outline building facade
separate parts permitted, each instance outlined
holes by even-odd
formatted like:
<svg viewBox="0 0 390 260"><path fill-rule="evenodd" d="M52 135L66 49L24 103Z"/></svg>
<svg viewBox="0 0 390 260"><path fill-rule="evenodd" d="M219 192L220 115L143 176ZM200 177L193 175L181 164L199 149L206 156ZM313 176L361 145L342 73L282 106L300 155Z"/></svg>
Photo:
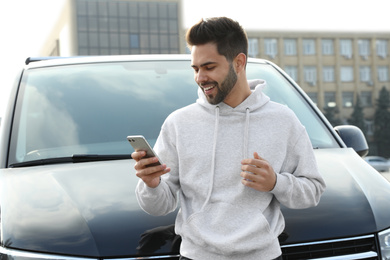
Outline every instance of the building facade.
<svg viewBox="0 0 390 260"><path fill-rule="evenodd" d="M45 55L57 56L69 56L141 54L177 54L185 52L182 42L183 37L182 30L181 0L67 0L65 4L63 11L41 52Z"/></svg>
<svg viewBox="0 0 390 260"><path fill-rule="evenodd" d="M114 0L74 0L76 3L77 37L78 41L78 55L110 55L133 54L176 54L180 53L180 37L179 32L181 28L179 10L180 10L179 1L148 1Z"/></svg>
<svg viewBox="0 0 390 260"><path fill-rule="evenodd" d="M380 90L384 87L390 92L390 78L389 74L390 68L390 33L368 32L364 33L342 32L290 32L250 31L247 32L249 40L249 56L268 59L282 68L297 82L318 106L322 111L327 107L338 107L340 120L346 123L352 112L358 97L366 120L367 133L372 134L372 122L375 111L375 103L379 96Z"/></svg>

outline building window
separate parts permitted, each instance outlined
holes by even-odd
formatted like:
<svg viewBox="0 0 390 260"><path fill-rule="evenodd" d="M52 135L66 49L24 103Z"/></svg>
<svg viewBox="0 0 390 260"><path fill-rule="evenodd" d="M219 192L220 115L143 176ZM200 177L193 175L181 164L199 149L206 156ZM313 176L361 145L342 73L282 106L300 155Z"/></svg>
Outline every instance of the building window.
<svg viewBox="0 0 390 260"><path fill-rule="evenodd" d="M139 35L137 34L130 34L130 47L133 48L139 48Z"/></svg>
<svg viewBox="0 0 390 260"><path fill-rule="evenodd" d="M352 82L354 78L353 71L353 67L351 66L342 66L340 69L340 80L343 82Z"/></svg>
<svg viewBox="0 0 390 260"><path fill-rule="evenodd" d="M370 40L368 39L363 39L358 41L358 46L359 54L362 58L366 60L369 57L370 53Z"/></svg>
<svg viewBox="0 0 390 260"><path fill-rule="evenodd" d="M378 79L380 82L384 82L389 81L389 68L386 66L378 66L377 71L378 75Z"/></svg>
<svg viewBox="0 0 390 260"><path fill-rule="evenodd" d="M258 39L256 38L249 38L248 41L248 56L251 57L255 58L259 54L258 47Z"/></svg>
<svg viewBox="0 0 390 260"><path fill-rule="evenodd" d="M285 39L284 42L284 51L286 56L296 56L297 54L297 43L296 39Z"/></svg>
<svg viewBox="0 0 390 260"><path fill-rule="evenodd" d="M340 40L340 55L348 59L351 59L352 57L352 40L350 39L344 39Z"/></svg>
<svg viewBox="0 0 390 260"><path fill-rule="evenodd" d="M374 135L374 121L372 120L365 120L365 124L366 132L367 135L372 136Z"/></svg>
<svg viewBox="0 0 390 260"><path fill-rule="evenodd" d="M362 107L372 107L372 92L368 91L363 91L362 93L361 91L360 98L360 103Z"/></svg>
<svg viewBox="0 0 390 260"><path fill-rule="evenodd" d="M312 86L315 86L317 80L317 76L316 67L314 66L304 66L304 78L305 82L306 82Z"/></svg>
<svg viewBox="0 0 390 260"><path fill-rule="evenodd" d="M386 40L377 40L376 43L376 50L377 56L378 56L384 59L387 57L388 53L388 41Z"/></svg>
<svg viewBox="0 0 390 260"><path fill-rule="evenodd" d="M306 55L314 55L316 54L315 47L315 40L313 39L304 39L303 42L303 54Z"/></svg>
<svg viewBox="0 0 390 260"><path fill-rule="evenodd" d="M323 69L323 81L326 82L334 82L335 80L335 71L334 66L324 66Z"/></svg>
<svg viewBox="0 0 390 260"><path fill-rule="evenodd" d="M368 66L360 66L360 80L361 82L365 82L370 83L371 81L371 68Z"/></svg>
<svg viewBox="0 0 390 260"><path fill-rule="evenodd" d="M285 72L295 81L299 80L298 79L298 71L297 66L285 66Z"/></svg>
<svg viewBox="0 0 390 260"><path fill-rule="evenodd" d="M336 105L336 97L335 92L324 92L324 102L326 107L335 107Z"/></svg>
<svg viewBox="0 0 390 260"><path fill-rule="evenodd" d="M334 55L334 41L331 39L323 39L322 42L322 54L327 56L330 55Z"/></svg>
<svg viewBox="0 0 390 260"><path fill-rule="evenodd" d="M315 105L318 105L318 94L315 92L309 92L311 93L307 93L307 94L312 101Z"/></svg>
<svg viewBox="0 0 390 260"><path fill-rule="evenodd" d="M90 1L88 0L76 0L77 36L78 34L78 55L102 55L127 54L180 53L179 34L178 3L170 2L153 2L131 1L109 0Z"/></svg>
<svg viewBox="0 0 390 260"><path fill-rule="evenodd" d="M343 107L348 108L353 106L353 102L354 94L353 92L343 92L342 95L342 99Z"/></svg>
<svg viewBox="0 0 390 260"><path fill-rule="evenodd" d="M267 38L269 39L264 39L265 49L265 54L271 58L275 58L278 53L277 48L277 39L271 38Z"/></svg>

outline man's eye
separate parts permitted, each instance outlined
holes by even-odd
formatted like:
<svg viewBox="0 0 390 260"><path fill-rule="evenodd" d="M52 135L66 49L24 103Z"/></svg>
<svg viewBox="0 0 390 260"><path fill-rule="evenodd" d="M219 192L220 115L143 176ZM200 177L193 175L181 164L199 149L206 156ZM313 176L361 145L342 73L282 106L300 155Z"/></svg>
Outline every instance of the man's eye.
<svg viewBox="0 0 390 260"><path fill-rule="evenodd" d="M211 70L215 68L214 66L212 67L207 67L206 70Z"/></svg>

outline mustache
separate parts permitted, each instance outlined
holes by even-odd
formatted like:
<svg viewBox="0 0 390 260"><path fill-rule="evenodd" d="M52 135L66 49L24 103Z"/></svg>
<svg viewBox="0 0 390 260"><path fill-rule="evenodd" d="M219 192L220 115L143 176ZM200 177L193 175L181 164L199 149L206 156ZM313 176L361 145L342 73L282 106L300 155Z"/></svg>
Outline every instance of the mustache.
<svg viewBox="0 0 390 260"><path fill-rule="evenodd" d="M207 81L209 82L205 82L199 83L199 86L203 87L209 85L214 85L218 86L218 83L215 81Z"/></svg>

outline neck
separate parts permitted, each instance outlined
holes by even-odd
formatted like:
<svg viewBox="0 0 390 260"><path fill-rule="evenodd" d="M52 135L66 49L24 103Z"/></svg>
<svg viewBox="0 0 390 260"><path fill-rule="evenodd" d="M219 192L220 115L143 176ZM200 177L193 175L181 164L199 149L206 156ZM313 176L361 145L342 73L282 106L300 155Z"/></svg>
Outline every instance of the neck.
<svg viewBox="0 0 390 260"><path fill-rule="evenodd" d="M248 83L246 79L238 81L227 97L225 98L224 103L234 108L241 104L245 99L251 95L251 91Z"/></svg>

